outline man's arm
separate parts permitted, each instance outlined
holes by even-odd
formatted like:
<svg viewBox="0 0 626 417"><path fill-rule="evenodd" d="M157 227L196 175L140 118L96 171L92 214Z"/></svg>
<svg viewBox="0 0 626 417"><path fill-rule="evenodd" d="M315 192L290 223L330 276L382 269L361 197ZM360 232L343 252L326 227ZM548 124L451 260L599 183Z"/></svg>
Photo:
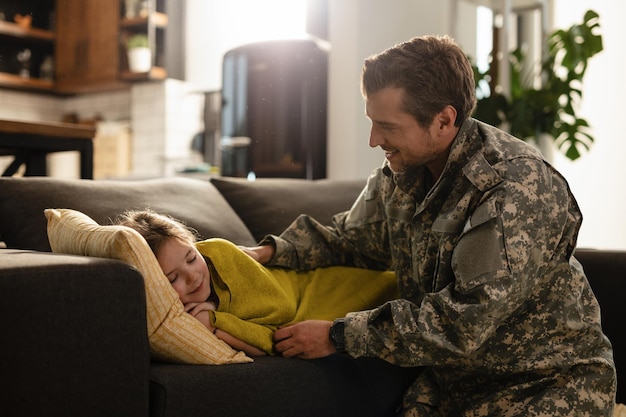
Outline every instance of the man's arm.
<svg viewBox="0 0 626 417"><path fill-rule="evenodd" d="M367 184L349 211L336 214L331 225L326 225L307 215L301 215L278 236L269 235L264 238L260 247L242 248L246 253L263 264L297 270L308 270L337 265L350 266L376 270L387 270L390 266L389 244L383 196L391 193L394 186L391 180L384 175L381 170L377 170L368 180Z"/></svg>

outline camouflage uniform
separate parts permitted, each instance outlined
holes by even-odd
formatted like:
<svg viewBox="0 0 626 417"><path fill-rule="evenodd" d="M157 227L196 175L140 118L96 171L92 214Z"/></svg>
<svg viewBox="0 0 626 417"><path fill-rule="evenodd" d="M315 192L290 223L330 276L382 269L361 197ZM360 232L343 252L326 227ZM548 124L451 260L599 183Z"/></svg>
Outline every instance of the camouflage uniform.
<svg viewBox="0 0 626 417"><path fill-rule="evenodd" d="M353 356L379 357L400 366L425 368L405 395L403 416L611 416L614 399L616 378L610 343L601 331L599 307L580 264L572 256L582 216L564 178L548 165L532 147L492 127L472 119L465 122L453 143L445 170L434 185L427 170L421 166L401 174L392 174L386 165L374 171L351 210L335 216L333 227L324 227L309 217L301 216L279 237L272 237L278 251L271 263L301 270L330 265L344 265L395 270L402 299L391 301L373 310L348 314L345 329L347 351Z"/></svg>

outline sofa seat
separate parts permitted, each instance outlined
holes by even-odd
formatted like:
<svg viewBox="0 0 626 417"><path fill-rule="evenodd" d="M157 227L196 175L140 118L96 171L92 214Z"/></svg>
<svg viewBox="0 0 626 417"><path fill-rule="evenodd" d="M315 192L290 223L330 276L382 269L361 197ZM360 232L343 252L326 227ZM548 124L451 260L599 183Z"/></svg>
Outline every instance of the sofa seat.
<svg viewBox="0 0 626 417"><path fill-rule="evenodd" d="M151 417L224 416L267 417L348 417L391 416L401 400L403 393L418 373L419 369L402 368L390 365L377 359L366 358L354 360L344 355L334 355L327 358L310 361L273 356L257 357L253 363L212 366L208 365L179 365L153 362L150 369L150 381Z"/></svg>

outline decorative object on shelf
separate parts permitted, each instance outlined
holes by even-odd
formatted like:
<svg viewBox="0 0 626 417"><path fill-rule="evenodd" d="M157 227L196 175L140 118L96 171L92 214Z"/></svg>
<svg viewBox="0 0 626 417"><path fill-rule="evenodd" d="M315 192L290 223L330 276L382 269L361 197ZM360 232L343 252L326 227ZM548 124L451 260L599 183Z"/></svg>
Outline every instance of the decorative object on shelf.
<svg viewBox="0 0 626 417"><path fill-rule="evenodd" d="M15 14L14 16L14 20L17 25L25 29L29 29L31 27L32 23L32 15L27 14L23 15L19 14Z"/></svg>
<svg viewBox="0 0 626 417"><path fill-rule="evenodd" d="M52 55L47 55L43 60L39 70L39 78L43 80L49 81L53 81L54 77L54 59Z"/></svg>
<svg viewBox="0 0 626 417"><path fill-rule="evenodd" d="M152 56L148 36L144 34L134 34L129 37L127 41L127 48L129 68L130 72L149 72L152 66Z"/></svg>
<svg viewBox="0 0 626 417"><path fill-rule="evenodd" d="M26 48L17 54L17 59L21 66L19 73L19 76L23 78L30 78L30 73L31 59L32 55L30 49Z"/></svg>
<svg viewBox="0 0 626 417"><path fill-rule="evenodd" d="M125 0L125 18L130 19L135 18L137 15L139 3L138 0Z"/></svg>
<svg viewBox="0 0 626 417"><path fill-rule="evenodd" d="M150 12L150 2L146 0L145 0L141 2L139 9L139 16L142 18L146 18L149 16Z"/></svg>
<svg viewBox="0 0 626 417"><path fill-rule="evenodd" d="M567 158L574 160L581 156L580 149L588 150L595 139L589 132L589 124L585 119L578 117L575 108L582 97L582 83L589 59L603 50L602 37L600 33L599 15L594 10L589 10L585 13L583 22L572 26L565 30L554 30L546 39L546 50L540 65L540 74L532 74L526 78L522 69L533 66L524 61L525 57L523 48L518 48L509 55L511 74L508 94L503 94L494 88L498 80L491 80L489 69L483 73L474 68L478 88L484 97L478 100L476 111L474 116L478 119L497 126L504 125L514 136L538 142L547 135L553 140L557 148L564 153ZM479 81L491 81L490 94L486 94L480 86ZM528 78L533 79L539 75L541 79L541 86L536 89Z"/></svg>

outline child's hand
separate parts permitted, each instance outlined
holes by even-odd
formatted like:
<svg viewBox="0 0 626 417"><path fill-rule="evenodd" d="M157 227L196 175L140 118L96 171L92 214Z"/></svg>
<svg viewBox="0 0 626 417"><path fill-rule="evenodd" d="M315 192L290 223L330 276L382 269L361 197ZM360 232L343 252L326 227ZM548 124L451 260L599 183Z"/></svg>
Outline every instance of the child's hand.
<svg viewBox="0 0 626 417"><path fill-rule="evenodd" d="M195 311L214 311L217 309L216 304L212 301L206 301L201 303L197 302L191 302L184 305L184 307L185 311L195 316L196 315L192 312Z"/></svg>
<svg viewBox="0 0 626 417"><path fill-rule="evenodd" d="M217 306L212 302L206 302L198 303L192 302L184 305L184 310L193 316L197 319L206 327L211 331L214 332L215 329L210 322L210 319L208 311L215 311Z"/></svg>

